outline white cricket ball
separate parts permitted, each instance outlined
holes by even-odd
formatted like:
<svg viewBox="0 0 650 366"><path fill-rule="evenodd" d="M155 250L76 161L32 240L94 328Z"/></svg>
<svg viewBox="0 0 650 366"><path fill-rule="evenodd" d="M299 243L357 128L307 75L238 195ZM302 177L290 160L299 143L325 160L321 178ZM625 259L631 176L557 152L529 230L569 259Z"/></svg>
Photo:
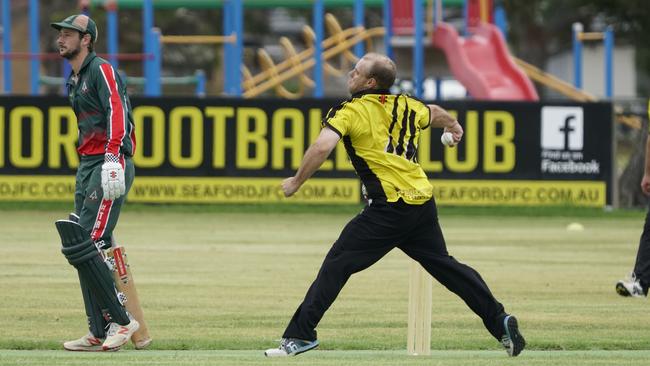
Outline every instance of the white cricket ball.
<svg viewBox="0 0 650 366"><path fill-rule="evenodd" d="M446 132L441 135L441 143L446 146L453 146L454 144L453 134L450 132Z"/></svg>
<svg viewBox="0 0 650 366"><path fill-rule="evenodd" d="M573 222L573 223L568 224L566 228L567 231L580 232L584 231L585 229L583 225L577 222Z"/></svg>

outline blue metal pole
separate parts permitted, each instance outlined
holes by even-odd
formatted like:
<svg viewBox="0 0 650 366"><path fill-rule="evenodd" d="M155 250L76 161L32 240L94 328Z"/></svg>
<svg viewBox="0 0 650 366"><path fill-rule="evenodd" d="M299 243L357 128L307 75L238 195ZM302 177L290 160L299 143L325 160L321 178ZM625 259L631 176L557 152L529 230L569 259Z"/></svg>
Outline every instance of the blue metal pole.
<svg viewBox="0 0 650 366"><path fill-rule="evenodd" d="M608 26L606 30L604 35L605 57L605 87L606 97L611 99L613 96L614 79L613 78L613 59L614 37L613 30L612 26Z"/></svg>
<svg viewBox="0 0 650 366"><path fill-rule="evenodd" d="M67 79L71 73L72 72L72 68L68 60L63 58L62 63L62 73L63 81L62 85L61 92L62 95L66 95L67 91Z"/></svg>
<svg viewBox="0 0 650 366"><path fill-rule="evenodd" d="M315 87L313 92L313 96L318 98L323 97L323 63L322 56L323 50L322 45L324 28L323 24L324 10L323 0L314 0L313 7L313 18L315 37L314 48L314 56L315 62L313 72L313 78L315 83Z"/></svg>
<svg viewBox="0 0 650 366"><path fill-rule="evenodd" d="M205 95L205 89L206 79L205 72L202 70L196 70L195 74L196 80L196 88L195 92L196 96L200 97L204 97Z"/></svg>
<svg viewBox="0 0 650 366"><path fill-rule="evenodd" d="M364 7L363 0L355 0L354 7L354 27L364 27ZM364 42L360 42L355 45L354 50L356 56L361 58L365 52Z"/></svg>
<svg viewBox="0 0 650 366"><path fill-rule="evenodd" d="M243 54L243 0L233 0L233 7L234 19L233 30L236 37L236 41L233 48L232 61L233 68L231 72L232 76L232 91L235 96L241 97L242 93L242 89L241 85L242 81L241 69Z"/></svg>
<svg viewBox="0 0 650 366"><path fill-rule="evenodd" d="M150 79L147 79L147 83L150 87L150 91L149 96L161 96L161 70L162 58L160 53L161 49L160 44L160 39L161 33L160 29L155 27L150 30L149 39L150 37L150 45L149 49L153 55L153 59L151 63Z"/></svg>
<svg viewBox="0 0 650 366"><path fill-rule="evenodd" d="M503 36L505 41L507 41L507 19L506 15L505 10L502 4L498 3L495 7L494 12L494 22L496 26L500 29Z"/></svg>
<svg viewBox="0 0 650 366"><path fill-rule="evenodd" d="M440 2L443 0L435 0L432 9L433 14L432 15L434 30L435 32L435 28L438 24L438 21L442 19L438 19L438 17L442 18L442 14L438 14L439 10Z"/></svg>
<svg viewBox="0 0 650 366"><path fill-rule="evenodd" d="M12 93L12 60L7 56L11 51L11 17L10 0L2 0L2 15L3 37L3 53L6 55L3 61L3 68L4 88L3 86L4 93Z"/></svg>
<svg viewBox="0 0 650 366"><path fill-rule="evenodd" d="M34 56L40 52L39 17L39 5L38 0L30 0L29 5L29 18L30 26L29 24L30 34L30 53ZM30 61L31 85L31 94L34 95L38 94L39 90L40 66L40 59L36 57L32 57Z"/></svg>
<svg viewBox="0 0 650 366"><path fill-rule="evenodd" d="M70 75L72 71L71 65L67 59L62 59L62 75L63 81L61 87L61 94L66 96L67 92L67 79Z"/></svg>
<svg viewBox="0 0 650 366"><path fill-rule="evenodd" d="M439 22L443 21L442 17L443 13L442 8L442 0L435 0L433 8L433 19L434 33ZM442 79L439 77L435 77L435 99L439 101L443 99L442 90Z"/></svg>
<svg viewBox="0 0 650 366"><path fill-rule="evenodd" d="M223 74L224 78L224 93L231 95L233 94L233 84L232 71L233 67L232 62L233 58L232 56L235 46L231 43L225 43L223 48L224 56ZM224 36L228 36L233 35L234 31L233 22L234 15L232 9L232 0L224 0L222 9L223 13L223 32Z"/></svg>
<svg viewBox="0 0 650 366"><path fill-rule="evenodd" d="M392 9L391 0L384 0L383 9L383 20L385 31L384 38L385 52L387 57L393 59L393 52L391 42L393 33L392 30Z"/></svg>
<svg viewBox="0 0 650 366"><path fill-rule="evenodd" d="M573 51L574 69L574 86L579 89L582 89L582 45L581 41L579 37L583 30L583 27L581 23L573 23L572 30Z"/></svg>
<svg viewBox="0 0 650 366"><path fill-rule="evenodd" d="M414 33L415 42L413 50L413 79L416 98L422 98L423 92L423 68L424 56L423 47L424 49L423 40L424 33L423 30L423 19L422 14L423 4L423 0L413 0L413 17L415 30Z"/></svg>
<svg viewBox="0 0 650 366"><path fill-rule="evenodd" d="M151 43L154 37L151 34L154 22L153 5L153 0L143 0L142 7L142 26L143 50L145 55L144 68L144 76L145 80L144 93L147 96L153 96L155 93L155 87L154 83L159 83L159 80L153 80L155 73L156 75L155 64L155 60L151 59L153 45Z"/></svg>
<svg viewBox="0 0 650 366"><path fill-rule="evenodd" d="M118 17L117 10L113 8L107 8L107 50L109 54L108 60L117 71L119 65L118 60L116 55L119 51L118 46L119 48L118 41L119 37L118 32L119 32L118 25Z"/></svg>

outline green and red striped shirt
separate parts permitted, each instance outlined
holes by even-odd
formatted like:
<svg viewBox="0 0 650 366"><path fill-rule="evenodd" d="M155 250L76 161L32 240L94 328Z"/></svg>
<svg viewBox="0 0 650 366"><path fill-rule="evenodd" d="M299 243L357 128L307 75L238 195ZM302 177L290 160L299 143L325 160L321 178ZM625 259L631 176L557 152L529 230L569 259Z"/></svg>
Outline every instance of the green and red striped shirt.
<svg viewBox="0 0 650 366"><path fill-rule="evenodd" d="M81 156L110 154L118 158L123 155L133 156L135 149L135 142L134 127L131 107L125 84L109 62L99 57L92 51L84 61L78 75L71 74L67 81L68 94L69 100L77 118L79 132L78 151Z"/></svg>

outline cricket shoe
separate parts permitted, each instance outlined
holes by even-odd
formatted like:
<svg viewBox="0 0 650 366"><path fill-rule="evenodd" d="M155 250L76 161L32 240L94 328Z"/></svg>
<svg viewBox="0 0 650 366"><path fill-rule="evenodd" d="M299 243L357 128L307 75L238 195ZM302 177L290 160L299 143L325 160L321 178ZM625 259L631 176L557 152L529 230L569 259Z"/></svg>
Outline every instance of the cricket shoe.
<svg viewBox="0 0 650 366"><path fill-rule="evenodd" d="M525 340L521 334L518 329L517 319L513 315L508 315L503 319L505 332L501 339L501 343L506 350L509 356L514 357L520 354L525 347Z"/></svg>
<svg viewBox="0 0 650 366"><path fill-rule="evenodd" d="M102 346L103 350L107 351L112 350L118 350L122 346L128 342L135 331L136 332L139 328L139 323L135 319L131 319L130 323L126 325L121 325L114 322L110 323L107 333L107 337Z"/></svg>
<svg viewBox="0 0 650 366"><path fill-rule="evenodd" d="M640 283L639 279L637 279L635 274L631 273L627 279L617 281L615 289L617 293L621 296L626 297L633 297L642 298L647 295Z"/></svg>
<svg viewBox="0 0 650 366"><path fill-rule="evenodd" d="M270 357L281 357L294 356L299 354L310 350L316 348L319 344L319 340L310 341L293 338L282 338L280 345L278 348L269 349L264 352L265 356Z"/></svg>
<svg viewBox="0 0 650 366"><path fill-rule="evenodd" d="M63 344L64 349L70 351L77 351L94 352L103 351L102 344L104 341L104 339L95 337L90 331L89 333L79 339L65 342Z"/></svg>

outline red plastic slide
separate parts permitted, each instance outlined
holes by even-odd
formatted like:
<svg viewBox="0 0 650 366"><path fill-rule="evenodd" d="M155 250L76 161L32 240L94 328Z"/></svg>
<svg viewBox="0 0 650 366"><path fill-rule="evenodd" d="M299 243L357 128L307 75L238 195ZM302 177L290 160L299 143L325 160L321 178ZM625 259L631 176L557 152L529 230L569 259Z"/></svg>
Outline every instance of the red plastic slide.
<svg viewBox="0 0 650 366"><path fill-rule="evenodd" d="M540 99L532 82L514 62L508 50L502 35L497 27L491 24L483 23L473 29L473 34L469 37L460 37L454 27L447 23L442 22L437 25L433 41L434 45L444 51L451 71L458 81L463 84L469 93L474 99L493 100L505 100L536 101Z"/></svg>

